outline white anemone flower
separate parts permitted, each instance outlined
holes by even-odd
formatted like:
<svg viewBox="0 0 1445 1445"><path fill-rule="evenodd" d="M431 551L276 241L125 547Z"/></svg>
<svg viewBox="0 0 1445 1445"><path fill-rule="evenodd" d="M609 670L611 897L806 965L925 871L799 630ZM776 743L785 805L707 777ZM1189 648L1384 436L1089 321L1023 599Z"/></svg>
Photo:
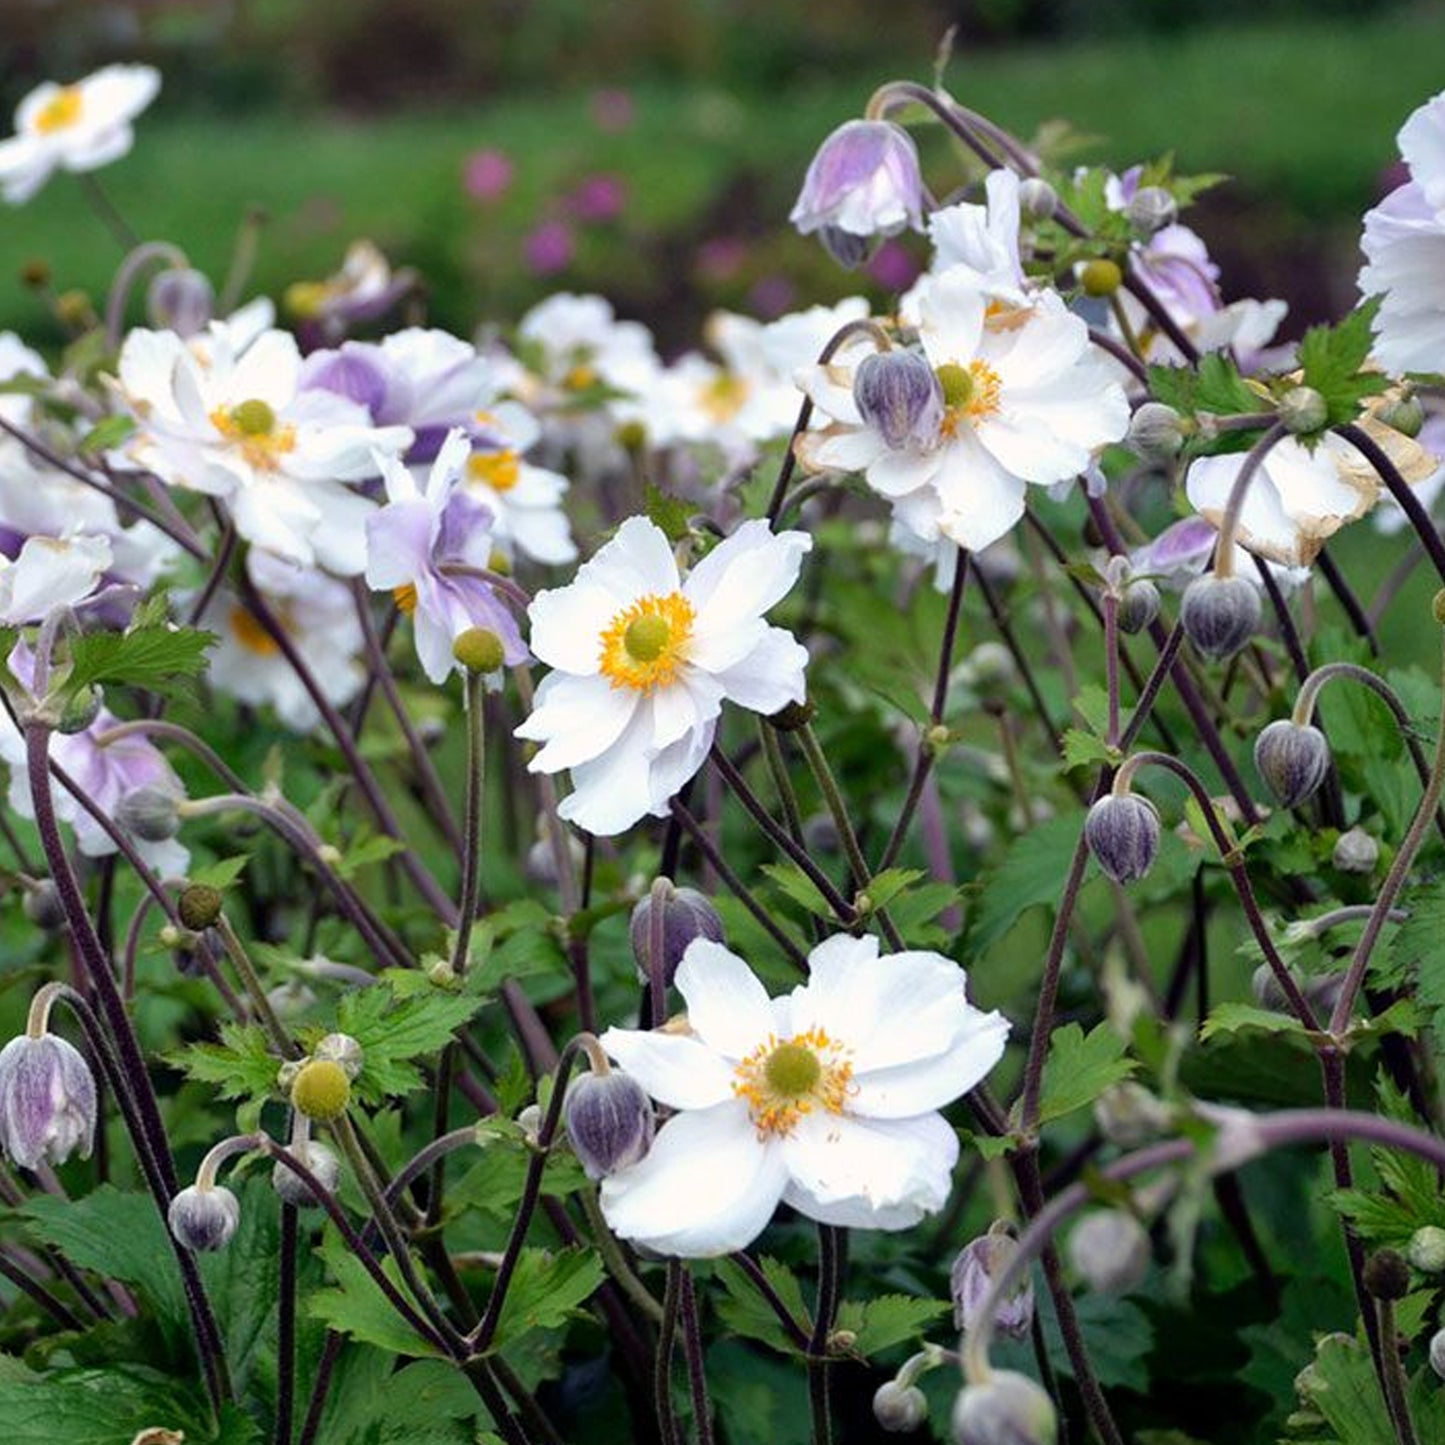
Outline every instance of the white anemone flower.
<svg viewBox="0 0 1445 1445"><path fill-rule="evenodd" d="M597 836L620 833L648 813L665 817L670 797L700 768L712 743L724 700L766 715L804 700L806 651L787 631L766 625L762 615L791 589L812 539L799 531L774 535L764 520L746 522L682 578L665 534L647 518L633 517L578 573L571 585L537 594L529 609L532 651L553 670L537 689L535 709L515 735L543 744L528 770L550 773L570 769L574 791L561 803L560 815Z"/></svg>
<svg viewBox="0 0 1445 1445"><path fill-rule="evenodd" d="M91 594L112 562L111 544L105 537L82 535L66 539L38 535L27 538L14 561L0 555L0 623L12 626L40 621L57 608L72 606Z"/></svg>
<svg viewBox="0 0 1445 1445"><path fill-rule="evenodd" d="M894 518L929 544L943 537L975 552L1004 536L1023 515L1028 484L1053 485L1087 471L1095 449L1122 437L1129 421L1129 405L1108 361L1091 344L1085 322L1068 312L1055 293L1043 293L1031 307L999 309L978 286L972 268L958 267L926 279L918 291L919 340L937 379L943 404L936 433L889 438L862 417L854 395L854 371L868 348L849 348L835 364L813 368L804 389L835 424L798 440L797 456L811 470L861 471L871 488L893 503Z"/></svg>
<svg viewBox="0 0 1445 1445"><path fill-rule="evenodd" d="M812 949L808 981L773 1000L743 960L718 943L698 939L688 947L675 981L687 1005L686 1026L646 1032L611 1028L600 1039L602 1047L659 1102L679 1111L661 1128L643 1160L602 1180L601 1204L608 1223L619 1236L666 1254L706 1258L742 1249L764 1229L780 1202L823 1224L890 1230L906 1229L946 1204L959 1151L958 1136L938 1110L981 1082L1004 1053L1009 1024L998 1012L983 1012L967 1001L964 970L938 953L913 951L880 957L876 938L838 935Z"/></svg>
<svg viewBox="0 0 1445 1445"><path fill-rule="evenodd" d="M487 402L472 418L473 449L464 469L462 486L488 508L493 517L492 538L509 558L516 553L546 565L572 562L578 555L563 502L570 486L566 476L527 459L542 439L542 427L530 410L514 400Z"/></svg>
<svg viewBox="0 0 1445 1445"><path fill-rule="evenodd" d="M71 85L44 82L21 101L15 115L15 136L0 143L0 190L10 204L21 204L30 199L58 168L82 173L103 167L129 153L134 139L131 121L148 106L160 88L159 72L145 65L110 65Z"/></svg>

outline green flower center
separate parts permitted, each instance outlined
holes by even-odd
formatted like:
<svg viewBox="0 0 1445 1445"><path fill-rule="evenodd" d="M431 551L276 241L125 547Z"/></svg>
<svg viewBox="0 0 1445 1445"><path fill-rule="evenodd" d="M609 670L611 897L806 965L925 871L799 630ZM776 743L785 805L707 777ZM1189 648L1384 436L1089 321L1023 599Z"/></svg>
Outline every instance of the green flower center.
<svg viewBox="0 0 1445 1445"><path fill-rule="evenodd" d="M798 1098L809 1094L817 1084L822 1074L822 1066L815 1052L803 1045L786 1041L773 1049L764 1066L764 1076L771 1090L777 1095L787 1098Z"/></svg>
<svg viewBox="0 0 1445 1445"><path fill-rule="evenodd" d="M628 625L624 633L623 644L628 655L637 662L654 662L660 657L670 640L671 630L669 623L664 617L656 614L648 614L637 618Z"/></svg>
<svg viewBox="0 0 1445 1445"><path fill-rule="evenodd" d="M947 363L937 368L936 373L946 404L951 407L966 407L973 395L975 387L974 378L969 368L956 363Z"/></svg>
<svg viewBox="0 0 1445 1445"><path fill-rule="evenodd" d="M236 430L242 435L256 437L270 435L275 428L277 419L273 408L263 400L253 398L239 404L231 409L230 418Z"/></svg>

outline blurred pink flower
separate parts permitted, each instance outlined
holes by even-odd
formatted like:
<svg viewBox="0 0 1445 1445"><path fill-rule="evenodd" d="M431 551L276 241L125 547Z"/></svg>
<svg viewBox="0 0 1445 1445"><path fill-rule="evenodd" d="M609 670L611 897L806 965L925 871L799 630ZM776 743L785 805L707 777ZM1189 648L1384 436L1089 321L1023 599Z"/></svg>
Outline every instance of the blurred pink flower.
<svg viewBox="0 0 1445 1445"><path fill-rule="evenodd" d="M523 255L528 268L538 275L549 275L565 269L572 261L575 251L575 241L571 228L563 221L548 221L539 226L527 236L523 243Z"/></svg>
<svg viewBox="0 0 1445 1445"><path fill-rule="evenodd" d="M631 94L624 89L610 88L596 91L591 98L591 116L599 129L609 132L620 132L630 128L635 116L635 106Z"/></svg>
<svg viewBox="0 0 1445 1445"><path fill-rule="evenodd" d="M624 208L627 200L627 189L624 181L617 175L610 173L598 173L585 178L571 195L568 204L573 214L581 221L594 223L610 221L618 216Z"/></svg>
<svg viewBox="0 0 1445 1445"><path fill-rule="evenodd" d="M464 188L471 197L488 202L497 199L504 194L510 185L513 175L513 163L507 155L495 149L484 149L473 153L465 161L463 171Z"/></svg>
<svg viewBox="0 0 1445 1445"><path fill-rule="evenodd" d="M702 278L714 282L726 281L736 276L746 261L748 249L746 241L740 237L720 236L701 243L697 255L697 271Z"/></svg>
<svg viewBox="0 0 1445 1445"><path fill-rule="evenodd" d="M881 285L892 291L903 291L918 278L921 268L909 249L896 241L888 240L883 243L865 267L866 272Z"/></svg>
<svg viewBox="0 0 1445 1445"><path fill-rule="evenodd" d="M794 284L785 276L771 275L759 279L751 289L748 298L750 308L763 320L772 320L786 313L794 303L796 295Z"/></svg>

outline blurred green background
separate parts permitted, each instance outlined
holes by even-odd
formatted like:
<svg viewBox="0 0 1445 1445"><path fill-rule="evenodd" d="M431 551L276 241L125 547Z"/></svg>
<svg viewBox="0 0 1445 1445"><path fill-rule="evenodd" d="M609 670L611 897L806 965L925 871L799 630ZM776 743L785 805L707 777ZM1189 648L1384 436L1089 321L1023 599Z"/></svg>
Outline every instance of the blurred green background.
<svg viewBox="0 0 1445 1445"><path fill-rule="evenodd" d="M1359 0L959 0L828 0L479 0L5 0L0 99L8 109L41 78L71 79L110 59L148 59L164 71L162 96L139 121L135 151L98 178L138 234L175 241L218 281L227 273L239 221L253 209L266 215L252 286L278 296L288 282L335 271L348 242L363 235L426 276L430 319L459 331L510 320L550 291L596 289L653 326L669 350L695 342L703 315L718 304L766 315L858 288L785 220L815 144L893 76L928 79L943 33L958 27L945 81L957 96L1029 138L1061 119L1089 142L1070 155L1119 167L1172 148L1180 171L1226 171L1232 178L1191 215L1223 267L1228 294L1282 295L1291 302L1290 333L1351 303L1360 213L1389 185L1396 129L1413 108L1444 85L1445 6ZM70 176L59 175L27 206L6 212L0 323L41 341L61 339L47 298L20 280L26 261L47 260L56 292L79 287L101 298L120 255ZM863 282L880 298L906 280L925 252L917 242L887 251ZM947 190L955 176L943 136L919 132L929 176Z"/></svg>

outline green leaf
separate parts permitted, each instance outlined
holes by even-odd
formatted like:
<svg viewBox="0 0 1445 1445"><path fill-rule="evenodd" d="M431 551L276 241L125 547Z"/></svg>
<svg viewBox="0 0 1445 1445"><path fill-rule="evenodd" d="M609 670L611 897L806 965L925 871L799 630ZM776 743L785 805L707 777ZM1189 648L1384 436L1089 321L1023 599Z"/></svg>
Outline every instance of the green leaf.
<svg viewBox="0 0 1445 1445"><path fill-rule="evenodd" d="M386 860L406 850L407 845L403 840L378 833L357 837L346 850L343 856L333 863L334 871L345 880L349 881L364 868Z"/></svg>
<svg viewBox="0 0 1445 1445"><path fill-rule="evenodd" d="M1298 361L1302 371L1302 384L1319 392L1328 406L1326 426L1343 425L1356 419L1362 398L1384 391L1389 384L1388 377L1377 371L1362 371L1372 346L1372 325L1381 298L1371 298L1335 326L1314 326L1306 332L1298 350Z"/></svg>
<svg viewBox="0 0 1445 1445"><path fill-rule="evenodd" d="M122 633L110 632L83 633L68 642L71 665L64 684L71 691L95 684L120 684L140 687L162 696L175 695L206 668L205 652L216 640L215 634L195 629L145 626Z"/></svg>
<svg viewBox="0 0 1445 1445"><path fill-rule="evenodd" d="M901 1295L884 1295L866 1302L845 1302L839 1309L837 1328L853 1332L856 1337L853 1348L859 1356L867 1357L920 1337L926 1333L928 1326L951 1311L952 1305L946 1302Z"/></svg>
<svg viewBox="0 0 1445 1445"><path fill-rule="evenodd" d="M1082 820L1080 814L1072 812L1060 815L1016 838L1002 864L974 885L977 906L972 915L968 938L971 953L982 953L1005 937L1026 909L1040 904L1057 902L1081 835Z"/></svg>
<svg viewBox="0 0 1445 1445"><path fill-rule="evenodd" d="M1095 769L1114 761L1114 753L1102 739L1094 734L1071 728L1064 732L1061 748L1063 771L1068 772L1083 767Z"/></svg>
<svg viewBox="0 0 1445 1445"><path fill-rule="evenodd" d="M866 891L875 909L887 908L914 883L926 876L924 870L899 868L891 868L874 875Z"/></svg>
<svg viewBox="0 0 1445 1445"><path fill-rule="evenodd" d="M131 416L117 414L104 418L88 431L79 444L80 453L87 454L109 450L123 443L135 431L136 423Z"/></svg>
<svg viewBox="0 0 1445 1445"><path fill-rule="evenodd" d="M648 482L644 491L644 511L647 518L664 533L671 543L681 542L691 534L690 519L695 509L682 499L664 493L656 484Z"/></svg>
<svg viewBox="0 0 1445 1445"><path fill-rule="evenodd" d="M705 1360L714 1403L729 1441L781 1445L808 1445L812 1438L805 1372L792 1363L774 1359L734 1339L726 1339L710 1347Z"/></svg>
<svg viewBox="0 0 1445 1445"><path fill-rule="evenodd" d="M1109 1087L1130 1077L1136 1068L1135 1061L1125 1057L1125 1043L1108 1022L1102 1022L1085 1035L1078 1024L1068 1024L1054 1031L1044 1069L1040 1102L1040 1123L1046 1123L1089 1105Z"/></svg>
<svg viewBox="0 0 1445 1445"><path fill-rule="evenodd" d="M829 920L834 918L833 910L816 886L795 864L761 864L761 871L767 875L787 897L800 905L811 914Z"/></svg>
<svg viewBox="0 0 1445 1445"><path fill-rule="evenodd" d="M223 890L233 885L243 872L250 859L250 854L240 854L217 860L211 863L191 870L188 876L188 883L201 884Z"/></svg>
<svg viewBox="0 0 1445 1445"><path fill-rule="evenodd" d="M1103 687L1096 684L1088 684L1080 688L1073 701L1073 706L1078 715L1083 719L1089 730L1101 737L1107 730L1109 706L1107 690Z"/></svg>
<svg viewBox="0 0 1445 1445"><path fill-rule="evenodd" d="M714 1279L723 1286L724 1296L713 1299L719 1315L731 1335L758 1341L783 1354L796 1355L801 1353L774 1311L745 1272L729 1259L717 1259L712 1264ZM812 1326L798 1281L789 1269L777 1260L764 1256L758 1262L762 1273L793 1316L805 1330Z"/></svg>
<svg viewBox="0 0 1445 1445"><path fill-rule="evenodd" d="M1386 1411L1369 1352L1359 1341L1342 1334L1330 1334L1320 1340L1312 1368L1298 1376L1297 1385L1302 1403L1317 1411L1341 1445L1397 1445L1397 1438Z"/></svg>
<svg viewBox="0 0 1445 1445"><path fill-rule="evenodd" d="M277 1074L283 1061L273 1051L261 1026L223 1022L220 1027L220 1042L194 1044L167 1056L167 1060L196 1081L216 1085L219 1099L270 1098L277 1094Z"/></svg>
<svg viewBox="0 0 1445 1445"><path fill-rule="evenodd" d="M363 1342L406 1357L436 1356L441 1353L412 1329L330 1225L319 1250L335 1285L313 1292L304 1302L306 1314L325 1323L328 1327ZM412 1299L392 1259L387 1256L380 1264L383 1272L405 1299Z"/></svg>
<svg viewBox="0 0 1445 1445"><path fill-rule="evenodd" d="M605 1272L599 1257L589 1249L579 1247L552 1252L528 1248L521 1252L501 1313L492 1347L496 1350L514 1342L534 1329L559 1328L568 1321L604 1280Z"/></svg>
<svg viewBox="0 0 1445 1445"><path fill-rule="evenodd" d="M406 1094L422 1083L417 1061L442 1049L460 1025L470 1019L485 1002L481 997L435 989L399 1000L384 981L375 986L343 994L338 1007L338 1030L354 1037L363 1048L363 1067L352 1088L363 1103L376 1103L389 1096Z"/></svg>
<svg viewBox="0 0 1445 1445"><path fill-rule="evenodd" d="M1154 1331L1147 1316L1131 1301L1114 1296L1089 1292L1075 1300L1075 1309L1099 1382L1107 1388L1122 1387L1143 1393L1148 1389L1149 1379L1146 1361L1154 1341ZM1046 1308L1043 1314L1043 1329L1049 1356L1057 1371L1073 1378L1072 1366L1052 1308Z"/></svg>
<svg viewBox="0 0 1445 1445"><path fill-rule="evenodd" d="M1204 1042L1219 1034L1232 1034L1244 1031L1287 1034L1305 1036L1304 1026L1292 1016L1240 1002L1225 1002L1212 1009L1202 1028L1200 1037Z"/></svg>

